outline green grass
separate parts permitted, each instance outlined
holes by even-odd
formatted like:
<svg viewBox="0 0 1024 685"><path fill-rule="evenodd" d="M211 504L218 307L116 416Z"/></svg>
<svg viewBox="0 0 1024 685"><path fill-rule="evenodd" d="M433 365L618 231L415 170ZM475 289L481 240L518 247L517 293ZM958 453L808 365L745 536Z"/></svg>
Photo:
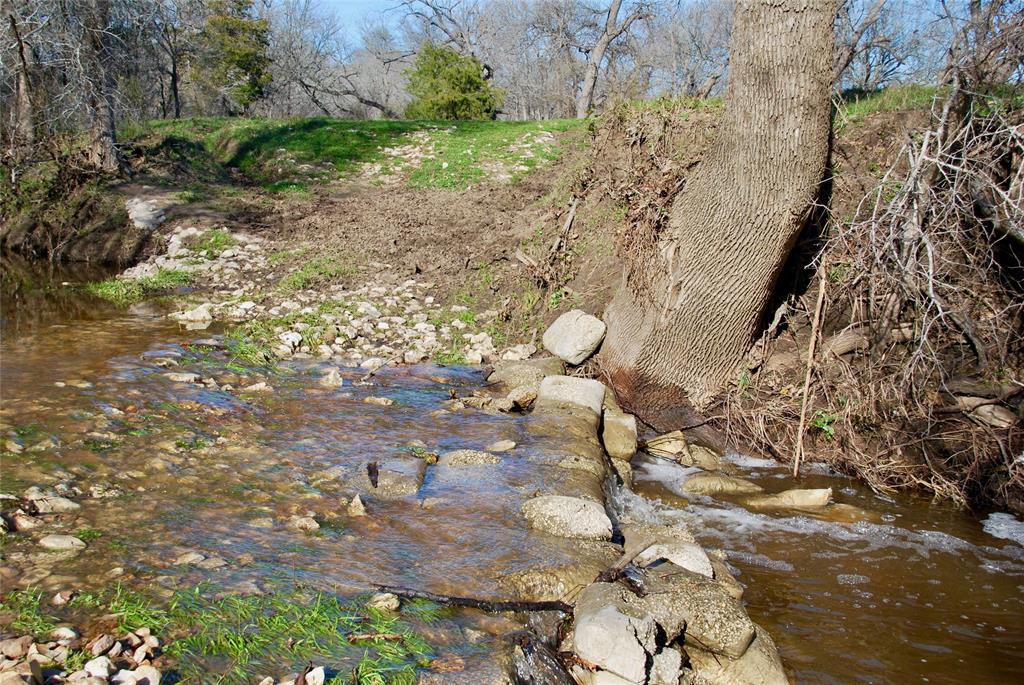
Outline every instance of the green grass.
<svg viewBox="0 0 1024 685"><path fill-rule="evenodd" d="M41 606L43 598L42 590L38 588L28 588L28 589L9 592L0 604L0 611L9 612L14 616L10 626L20 634L30 634L38 638L46 637L57 625L53 618L43 613Z"/></svg>
<svg viewBox="0 0 1024 685"><path fill-rule="evenodd" d="M536 138L546 132L563 132L583 126L576 120L552 120L540 122L484 121L449 122L376 120L372 121L339 120L320 117L290 120L255 118L201 118L153 121L126 129L126 138L140 144L145 141L182 162L196 166L194 176L201 178L225 178L224 168L236 168L270 192L309 196L312 185L358 170L363 164L381 161L386 172L397 161L382 151L409 143L408 134L427 130L434 157L423 159L408 181L414 187L463 188L487 178L489 166L502 165L514 181L561 152L555 141ZM222 167L220 173L208 168L211 163Z"/></svg>
<svg viewBox="0 0 1024 685"><path fill-rule="evenodd" d="M74 533L74 536L85 542L95 540L103 536L103 532L97 529L86 527L80 529Z"/></svg>
<svg viewBox="0 0 1024 685"><path fill-rule="evenodd" d="M237 244L230 232L224 229L210 229L192 239L190 247L194 250L198 252L206 251L211 257L215 257L225 250Z"/></svg>
<svg viewBox="0 0 1024 685"><path fill-rule="evenodd" d="M282 279L279 286L282 291L289 292L305 289L312 285L316 285L339 278L353 275L357 273L357 269L353 266L344 264L334 257L323 257L310 260L296 270L292 272Z"/></svg>
<svg viewBox="0 0 1024 685"><path fill-rule="evenodd" d="M929 110L936 96L940 94L939 89L933 86L915 85L895 86L872 92L850 91L843 94L841 109L847 118L854 120L860 119L868 115L884 112L924 110Z"/></svg>
<svg viewBox="0 0 1024 685"><path fill-rule="evenodd" d="M186 271L170 269L160 269L154 275L136 279L125 279L113 278L91 283L85 285L86 291L97 297L107 300L119 306L124 306L138 302L155 295L166 293L180 287L188 285L192 282L192 275Z"/></svg>
<svg viewBox="0 0 1024 685"><path fill-rule="evenodd" d="M280 317L254 320L235 327L227 332L225 339L232 360L256 366L265 366L274 360L273 348L277 343L277 328L290 329L293 324L301 322L308 326L300 333L302 337L301 344L312 348L319 346L325 339L328 331L333 325L326 317L333 312L352 309L348 303L339 301L331 301L320 304L312 313L295 313Z"/></svg>

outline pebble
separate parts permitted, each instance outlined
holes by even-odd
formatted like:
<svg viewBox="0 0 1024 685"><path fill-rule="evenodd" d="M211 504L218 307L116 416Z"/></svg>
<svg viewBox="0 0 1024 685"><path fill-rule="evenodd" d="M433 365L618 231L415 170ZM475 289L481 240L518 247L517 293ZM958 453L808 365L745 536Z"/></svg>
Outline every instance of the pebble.
<svg viewBox="0 0 1024 685"><path fill-rule="evenodd" d="M400 601L397 595L385 592L373 594L367 603L367 608L386 611L397 611L400 607Z"/></svg>
<svg viewBox="0 0 1024 685"><path fill-rule="evenodd" d="M87 547L85 542L76 537L68 535L51 534L46 536L39 540L39 545L47 549L63 551L66 550L79 550Z"/></svg>
<svg viewBox="0 0 1024 685"><path fill-rule="evenodd" d="M501 452L508 451L515 448L518 444L514 441L505 439L506 440L500 440L493 443L486 448L486 451L491 452Z"/></svg>

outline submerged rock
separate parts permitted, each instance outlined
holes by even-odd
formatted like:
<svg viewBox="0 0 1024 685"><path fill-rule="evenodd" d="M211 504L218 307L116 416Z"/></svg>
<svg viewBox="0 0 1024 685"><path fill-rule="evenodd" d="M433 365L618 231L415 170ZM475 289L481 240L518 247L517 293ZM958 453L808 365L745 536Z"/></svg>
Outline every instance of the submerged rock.
<svg viewBox="0 0 1024 685"><path fill-rule="evenodd" d="M601 320L581 310L576 309L563 314L544 332L543 343L548 351L570 364L579 365L594 353L604 338L606 326Z"/></svg>
<svg viewBox="0 0 1024 685"><path fill-rule="evenodd" d="M828 505L832 495L832 488L822 489L792 489L773 494L747 498L742 503L749 507L759 509L792 508L796 509L807 508L820 508Z"/></svg>
<svg viewBox="0 0 1024 685"><path fill-rule="evenodd" d="M762 487L748 480L717 473L703 472L689 477L683 484L683 490L688 493L711 496L737 494L750 494L764 492Z"/></svg>
<svg viewBox="0 0 1024 685"><path fill-rule="evenodd" d="M336 368L332 368L320 378L319 383L322 387L332 388L343 387L344 382L339 370Z"/></svg>
<svg viewBox="0 0 1024 685"><path fill-rule="evenodd" d="M60 551L73 550L80 550L86 548L87 544L79 538L68 535L51 534L46 536L39 540L39 545L47 549Z"/></svg>
<svg viewBox="0 0 1024 685"><path fill-rule="evenodd" d="M531 525L535 528L556 536L592 540L611 540L612 524L603 507L595 502L578 498L554 495L535 497L527 502L522 507L523 514Z"/></svg>
<svg viewBox="0 0 1024 685"><path fill-rule="evenodd" d="M438 464L453 467L479 465L491 465L500 463L500 459L496 456L487 452L474 450L464 449L447 452L441 455Z"/></svg>
<svg viewBox="0 0 1024 685"><path fill-rule="evenodd" d="M392 593L382 592L372 595L367 603L367 608L385 611L398 611L400 607L400 600L398 596Z"/></svg>
<svg viewBox="0 0 1024 685"><path fill-rule="evenodd" d="M49 514L66 513L76 511L80 509L81 505L67 498L56 496L49 496L31 499L32 508L39 514Z"/></svg>

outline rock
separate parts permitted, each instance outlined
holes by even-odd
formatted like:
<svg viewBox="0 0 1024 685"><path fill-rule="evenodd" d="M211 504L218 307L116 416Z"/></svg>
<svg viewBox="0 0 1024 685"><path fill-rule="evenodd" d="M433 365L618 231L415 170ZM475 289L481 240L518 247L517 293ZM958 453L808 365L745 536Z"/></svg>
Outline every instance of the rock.
<svg viewBox="0 0 1024 685"><path fill-rule="evenodd" d="M572 497L550 495L536 497L526 502L522 508L523 513L532 527L556 536L589 540L611 540L612 524L603 507L595 502Z"/></svg>
<svg viewBox="0 0 1024 685"><path fill-rule="evenodd" d="M190 551L182 554L175 559L174 565L191 565L200 563L207 558L203 555L194 551Z"/></svg>
<svg viewBox="0 0 1024 685"><path fill-rule="evenodd" d="M384 611L398 611L400 607L400 601L397 595L385 592L373 594L367 603L368 608Z"/></svg>
<svg viewBox="0 0 1024 685"><path fill-rule="evenodd" d="M685 630L686 645L695 644L704 649L733 658L741 656L747 649L755 635L755 627L741 605L718 582L699 576L676 572L666 569L648 570L650 593L639 601L665 632L668 642L675 640Z"/></svg>
<svg viewBox="0 0 1024 685"><path fill-rule="evenodd" d="M87 647L88 651L94 656L99 656L107 653L113 646L115 642L114 638L108 634L102 634L90 642Z"/></svg>
<svg viewBox="0 0 1024 685"><path fill-rule="evenodd" d="M496 456L488 452L464 449L447 452L441 455L438 464L453 467L476 465L491 465L499 463L500 459Z"/></svg>
<svg viewBox="0 0 1024 685"><path fill-rule="evenodd" d="M384 366L388 361L379 357L370 357L360 363L360 368L370 371L375 371Z"/></svg>
<svg viewBox="0 0 1024 685"><path fill-rule="evenodd" d="M532 344L522 344L511 347L501 354L501 360L512 361L521 361L529 359L537 350L536 346Z"/></svg>
<svg viewBox="0 0 1024 685"><path fill-rule="evenodd" d="M80 509L81 505L67 498L55 496L49 496L31 500L31 504L36 513L41 514L47 514L66 513L76 511Z"/></svg>
<svg viewBox="0 0 1024 685"><path fill-rule="evenodd" d="M52 534L46 536L39 540L39 545L47 549L64 551L65 550L80 550L86 548L86 543L78 538L70 535L64 535Z"/></svg>
<svg viewBox="0 0 1024 685"><path fill-rule="evenodd" d="M584 661L623 678L632 683L647 683L647 661L656 649L656 626L652 617L637 606L625 603L622 586L610 583L593 583L581 592L574 607L574 622L572 636L572 647L575 654Z"/></svg>
<svg viewBox="0 0 1024 685"><path fill-rule="evenodd" d="M558 413L564 411L576 412L583 411L593 418L594 424L601 415L606 387L597 380L566 376L548 376L541 383L536 402L535 411L551 413Z"/></svg>
<svg viewBox="0 0 1024 685"><path fill-rule="evenodd" d="M194 328L205 328L202 324L208 325L212 322L213 318L211 311L213 303L204 303L192 309L175 312L169 315L169 317L182 323L189 324L200 324ZM191 329L194 326L186 326Z"/></svg>
<svg viewBox="0 0 1024 685"><path fill-rule="evenodd" d="M710 685L790 685L776 647L770 635L756 625L756 637L742 656L736 659L724 658L711 652L687 644L686 650L690 660L690 667L697 676Z"/></svg>
<svg viewBox="0 0 1024 685"><path fill-rule="evenodd" d="M350 517L363 517L367 515L365 507L359 495L357 493L353 498L347 507L347 512Z"/></svg>
<svg viewBox="0 0 1024 685"><path fill-rule="evenodd" d="M426 464L423 460L416 458L406 459L396 458L383 461L378 463L376 488L371 481L366 470L362 470L363 490L383 499L397 499L416 494L422 484L426 469Z"/></svg>
<svg viewBox="0 0 1024 685"><path fill-rule="evenodd" d="M543 337L543 344L548 351L572 365L579 365L593 354L604 338L606 326L600 319L580 310L572 310L563 314L548 328Z"/></svg>
<svg viewBox="0 0 1024 685"><path fill-rule="evenodd" d="M135 669L132 673L135 679L136 685L159 685L161 681L162 676L161 672L152 666L146 665Z"/></svg>
<svg viewBox="0 0 1024 685"><path fill-rule="evenodd" d="M654 655L648 685L678 685L682 666L682 654L676 649L666 646L662 651Z"/></svg>
<svg viewBox="0 0 1024 685"><path fill-rule="evenodd" d="M29 648L33 643L33 637L29 635L16 638L6 639L0 642L0 654L9 659L16 660L22 658L27 654Z"/></svg>
<svg viewBox="0 0 1024 685"><path fill-rule="evenodd" d="M823 489L792 489L773 494L747 498L742 502L746 506L759 509L790 508L798 509L805 508L820 508L828 505L832 495L831 487Z"/></svg>
<svg viewBox="0 0 1024 685"><path fill-rule="evenodd" d="M394 400L384 397L380 397L370 396L363 399L364 403L382 406L391 406L394 404Z"/></svg>
<svg viewBox="0 0 1024 685"><path fill-rule="evenodd" d="M763 492L763 488L750 481L717 473L704 472L692 475L684 482L682 487L685 492L707 496L741 494L751 494Z"/></svg>
<svg viewBox="0 0 1024 685"><path fill-rule="evenodd" d="M73 640L79 637L77 632L69 626L60 626L51 631L50 636L55 640L59 641L63 640L68 641Z"/></svg>
<svg viewBox="0 0 1024 685"><path fill-rule="evenodd" d="M322 387L334 388L343 387L344 382L339 370L336 368L331 368L325 375L320 378L319 383Z"/></svg>
<svg viewBox="0 0 1024 685"><path fill-rule="evenodd" d="M198 373L182 372L168 372L161 374L173 382L182 383L198 383L201 381L201 377Z"/></svg>
<svg viewBox="0 0 1024 685"><path fill-rule="evenodd" d="M28 677L13 671L0 672L0 685L24 685L29 682L26 678Z"/></svg>
<svg viewBox="0 0 1024 685"><path fill-rule="evenodd" d="M197 563L196 566L206 570L214 570L226 566L228 562L222 558L215 556L213 556Z"/></svg>
<svg viewBox="0 0 1024 685"><path fill-rule="evenodd" d="M574 680L581 685L634 685L633 681L621 677L609 671L588 671L577 665L574 665L571 671Z"/></svg>
<svg viewBox="0 0 1024 685"><path fill-rule="evenodd" d="M310 670L305 676L305 685L324 685L326 678L325 668L321 667L317 667Z"/></svg>
<svg viewBox="0 0 1024 685"><path fill-rule="evenodd" d="M708 555L687 530L677 527L648 524L623 524L622 529L626 547L634 549L643 546L647 547L634 560L635 565L646 567L660 560L666 560L680 567L712 579L714 571Z"/></svg>
<svg viewBox="0 0 1024 685"><path fill-rule="evenodd" d="M514 388L507 394L506 399L511 402L513 407L522 410L526 410L533 404L537 397L538 386L521 385Z"/></svg>
<svg viewBox="0 0 1024 685"><path fill-rule="evenodd" d="M99 656L85 663L83 668L90 676L106 678L115 672L115 667L111 660L106 656Z"/></svg>
<svg viewBox="0 0 1024 685"><path fill-rule="evenodd" d="M5 515L10 526L14 531L23 532L31 530L45 525L44 521L38 518L32 516L20 509L18 509Z"/></svg>
<svg viewBox="0 0 1024 685"><path fill-rule="evenodd" d="M164 210L152 201L144 199L140 197L133 197L125 201L125 208L129 218L134 226L139 229L147 232L151 231L159 225L164 219Z"/></svg>
<svg viewBox="0 0 1024 685"><path fill-rule="evenodd" d="M632 415L608 409L604 409L602 439L607 453L614 458L628 461L635 455L637 447L637 431L636 418Z"/></svg>
<svg viewBox="0 0 1024 685"><path fill-rule="evenodd" d="M968 396L958 396L955 403L973 418L991 427L998 429L1007 429L1017 423L1017 416L1010 410L997 404L993 404L991 399Z"/></svg>
<svg viewBox="0 0 1024 685"><path fill-rule="evenodd" d="M288 522L288 526L294 529L304 532L314 532L320 529L320 524L313 518L309 516L292 516Z"/></svg>
<svg viewBox="0 0 1024 685"><path fill-rule="evenodd" d="M500 383L509 388L527 387L538 388L542 380L547 376L562 375L565 370L564 364L559 358L549 357L518 362L508 362L500 361L494 364L494 369L487 379L489 383Z"/></svg>
<svg viewBox="0 0 1024 685"><path fill-rule="evenodd" d="M517 445L515 441L504 439L506 440L500 440L493 443L486 448L488 452L505 452L514 449Z"/></svg>

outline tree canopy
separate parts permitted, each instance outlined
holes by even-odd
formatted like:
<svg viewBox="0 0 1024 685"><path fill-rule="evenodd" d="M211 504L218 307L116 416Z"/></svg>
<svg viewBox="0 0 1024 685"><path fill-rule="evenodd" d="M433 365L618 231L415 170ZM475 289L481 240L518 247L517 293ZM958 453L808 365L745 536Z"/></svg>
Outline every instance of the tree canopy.
<svg viewBox="0 0 1024 685"><path fill-rule="evenodd" d="M484 77L483 64L475 57L460 54L453 49L426 42L421 49L412 68L407 71L408 91L414 98L406 110L406 117L413 119L491 119L495 117L504 97L503 90L492 86Z"/></svg>

